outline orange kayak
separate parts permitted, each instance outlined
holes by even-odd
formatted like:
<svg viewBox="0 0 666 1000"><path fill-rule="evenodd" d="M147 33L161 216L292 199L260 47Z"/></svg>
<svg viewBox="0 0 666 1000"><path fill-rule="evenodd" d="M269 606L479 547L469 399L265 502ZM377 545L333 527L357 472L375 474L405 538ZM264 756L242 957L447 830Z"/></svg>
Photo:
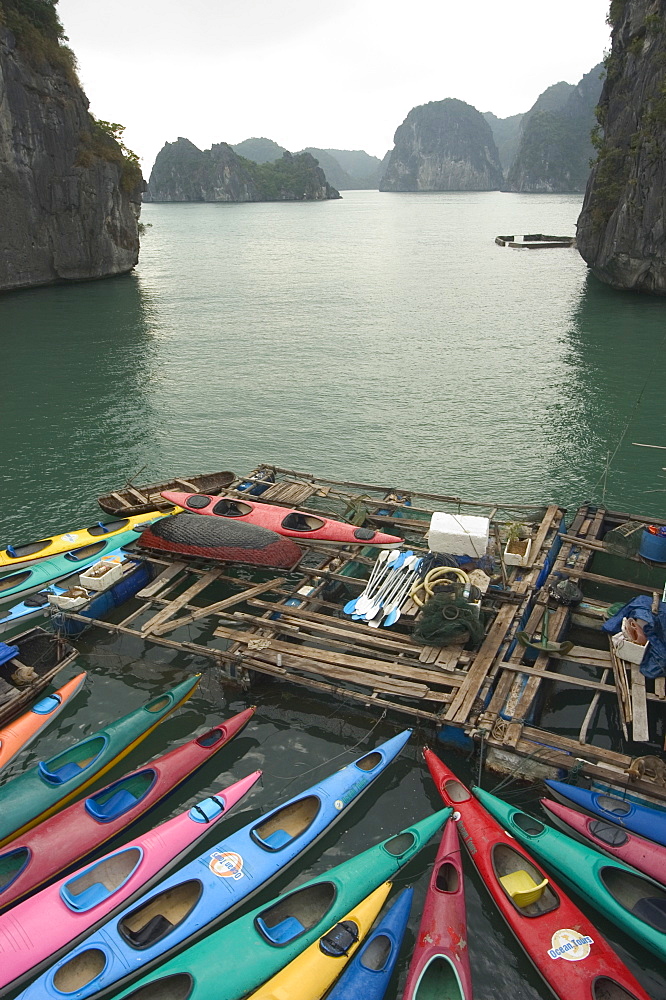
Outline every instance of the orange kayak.
<svg viewBox="0 0 666 1000"><path fill-rule="evenodd" d="M72 679L55 692L42 698L34 704L28 712L16 719L0 731L0 771L4 768L19 752L30 744L52 721L72 698L81 690L87 675L83 672Z"/></svg>

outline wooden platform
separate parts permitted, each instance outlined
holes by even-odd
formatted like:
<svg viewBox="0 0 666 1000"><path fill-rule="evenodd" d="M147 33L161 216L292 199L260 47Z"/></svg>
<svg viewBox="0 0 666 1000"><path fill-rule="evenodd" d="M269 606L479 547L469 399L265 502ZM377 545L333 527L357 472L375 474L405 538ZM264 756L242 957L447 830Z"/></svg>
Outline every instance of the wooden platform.
<svg viewBox="0 0 666 1000"><path fill-rule="evenodd" d="M594 571L594 560L604 551L603 534L629 516L587 506L578 510L566 528L561 507L465 500L461 497L323 478L264 464L231 485L230 494L250 479L266 492L252 498L402 533L407 547L425 553L432 510L480 514L491 518L490 559L491 585L482 602L486 623L484 638L476 651L457 645L424 648L411 638L417 607L408 608L394 628L371 629L341 613L346 600L361 593L377 553L368 547L301 544L303 555L293 572L239 569L228 564L209 564L161 552L147 556L156 568L156 578L140 592L141 603L119 625L98 624L158 644L212 657L228 681L249 687L259 675L423 721L446 739L448 731L461 730L497 752L498 760L530 759L550 768L570 768L573 762L592 778L624 780L633 756L594 744L594 725L603 699L615 699L629 739L645 742L648 755L650 703L666 704L665 682L646 682L640 672L615 663L599 628L608 604L592 596L574 612L586 638L564 656L526 648L515 640L519 629L538 638L549 606L549 640L560 643L572 625L572 610L552 602L548 588L564 575L583 586L605 587L623 601L627 594L652 591L647 584L623 581ZM589 703L577 739L538 729L540 707L549 690L589 691ZM532 542L531 564L523 568L500 565L509 523L518 520L529 527ZM666 787L642 778L635 785L666 801Z"/></svg>

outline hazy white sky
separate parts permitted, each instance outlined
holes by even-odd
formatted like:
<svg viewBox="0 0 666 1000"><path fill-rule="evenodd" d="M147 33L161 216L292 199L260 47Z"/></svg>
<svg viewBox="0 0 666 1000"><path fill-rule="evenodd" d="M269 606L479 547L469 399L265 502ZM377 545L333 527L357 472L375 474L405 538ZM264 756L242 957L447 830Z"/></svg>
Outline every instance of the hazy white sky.
<svg viewBox="0 0 666 1000"><path fill-rule="evenodd" d="M163 142L186 136L202 149L220 141L235 143L251 136L267 136L293 151L308 146L365 150L380 157L393 145L393 133L413 106L453 96L502 118L528 109L542 90L561 79L574 83L599 61L610 42L605 18L610 0L503 0L414 0L152 0L60 0L58 10L79 63L81 80L95 116L126 125L125 142L140 155L146 177Z"/></svg>

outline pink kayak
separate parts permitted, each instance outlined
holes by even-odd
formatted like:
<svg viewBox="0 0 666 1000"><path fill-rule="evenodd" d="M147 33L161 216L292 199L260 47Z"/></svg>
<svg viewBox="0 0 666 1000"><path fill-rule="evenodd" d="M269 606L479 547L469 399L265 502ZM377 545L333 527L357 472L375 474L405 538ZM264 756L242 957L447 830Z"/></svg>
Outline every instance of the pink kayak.
<svg viewBox="0 0 666 1000"><path fill-rule="evenodd" d="M666 846L653 842L601 818L588 815L544 797L541 801L542 806L600 851L620 860L647 875L659 883L666 884Z"/></svg>
<svg viewBox="0 0 666 1000"><path fill-rule="evenodd" d="M403 539L396 536L349 524L322 516L318 516L279 506L245 500L174 491L163 491L161 496L190 512L224 518L253 524L284 536L309 540L349 544L363 544L386 548L394 548L402 544Z"/></svg>
<svg viewBox="0 0 666 1000"><path fill-rule="evenodd" d="M467 929L462 862L456 823L450 818L445 827L436 857L404 990L401 1000L425 1000L432 997L440 997L452 1000L472 1000L472 986L467 939Z"/></svg>
<svg viewBox="0 0 666 1000"><path fill-rule="evenodd" d="M0 990L15 986L51 962L171 870L252 787L261 775L261 770L233 784L101 859L45 888L0 917Z"/></svg>
<svg viewBox="0 0 666 1000"><path fill-rule="evenodd" d="M130 773L84 799L76 802L29 830L0 851L0 910L5 909L101 847L152 808L223 747L249 723L255 708L250 708L213 727L209 731Z"/></svg>

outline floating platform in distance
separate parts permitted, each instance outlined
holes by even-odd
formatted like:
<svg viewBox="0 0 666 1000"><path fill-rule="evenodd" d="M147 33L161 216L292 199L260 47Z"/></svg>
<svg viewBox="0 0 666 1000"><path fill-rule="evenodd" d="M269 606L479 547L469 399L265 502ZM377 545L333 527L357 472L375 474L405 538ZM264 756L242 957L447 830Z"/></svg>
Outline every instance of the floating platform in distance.
<svg viewBox="0 0 666 1000"><path fill-rule="evenodd" d="M533 234L501 236L495 237L495 243L499 246L524 249L534 249L564 247L568 248L576 246L576 238L565 236L554 236L537 233Z"/></svg>

